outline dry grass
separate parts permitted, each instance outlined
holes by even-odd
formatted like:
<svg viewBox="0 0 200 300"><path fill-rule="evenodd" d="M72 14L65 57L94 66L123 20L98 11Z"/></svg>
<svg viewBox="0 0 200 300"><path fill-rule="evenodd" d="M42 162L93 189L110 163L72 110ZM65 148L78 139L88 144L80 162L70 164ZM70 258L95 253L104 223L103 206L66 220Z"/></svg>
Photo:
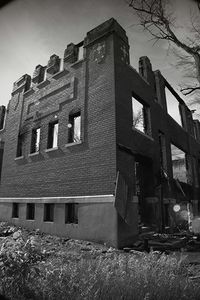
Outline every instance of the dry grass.
<svg viewBox="0 0 200 300"><path fill-rule="evenodd" d="M127 300L131 299L152 300L160 299L164 300L189 299L200 299L200 287L196 281L190 280L191 269L184 259L184 257L178 258L174 255L168 255L152 252L148 254L134 255L112 250L106 253L102 253L94 248L93 251L75 252L68 249L64 252L58 255L54 252L47 255L41 245L34 242L34 237L32 236L26 239L20 237L13 243L2 246L0 253L0 293L8 297L9 299L22 300L34 299L39 300L62 300L67 299L71 300L88 299L95 300L99 299L104 300L111 299L116 300L120 299Z"/></svg>
<svg viewBox="0 0 200 300"><path fill-rule="evenodd" d="M114 253L105 257L101 256L95 259L85 259L81 258L74 261L52 261L42 267L42 276L37 279L35 284L41 287L40 291L35 299L87 299L128 299L150 299L154 300L159 299L200 299L200 288L189 280L189 269L182 259L178 260L175 256L158 255L154 253L147 254L142 257L137 257L132 255L118 254Z"/></svg>

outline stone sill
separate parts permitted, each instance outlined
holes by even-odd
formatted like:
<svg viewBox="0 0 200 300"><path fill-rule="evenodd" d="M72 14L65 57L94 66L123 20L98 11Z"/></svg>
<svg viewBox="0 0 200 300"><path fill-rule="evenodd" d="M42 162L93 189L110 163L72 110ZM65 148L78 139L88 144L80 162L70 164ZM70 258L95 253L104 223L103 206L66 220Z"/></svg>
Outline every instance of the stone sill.
<svg viewBox="0 0 200 300"><path fill-rule="evenodd" d="M25 159L24 156L18 156L20 157L16 157L15 160L16 162L21 161L23 161Z"/></svg>
<svg viewBox="0 0 200 300"><path fill-rule="evenodd" d="M79 145L83 143L81 140L80 142L76 142L65 144L65 146L66 148L74 146Z"/></svg>
<svg viewBox="0 0 200 300"><path fill-rule="evenodd" d="M35 157L40 155L40 154L39 150L38 152L31 153L27 156L30 157Z"/></svg>
<svg viewBox="0 0 200 300"><path fill-rule="evenodd" d="M31 197L23 198L25 197L17 198L19 197L9 198L0 198L0 203L11 203L15 202L22 203L38 203L42 204L49 203L59 204L64 203L87 203L91 204L98 203L102 204L106 203L110 203L114 204L115 198L115 196L111 194L107 195L102 195L82 196L72 196L66 197L68 196L48 197Z"/></svg>
<svg viewBox="0 0 200 300"><path fill-rule="evenodd" d="M28 154L28 156L32 161L37 160L39 160L42 156L40 152L38 152L40 151Z"/></svg>
<svg viewBox="0 0 200 300"><path fill-rule="evenodd" d="M38 87L39 89L44 87L48 85L50 82L49 80L44 80L46 81L43 81L37 85L37 89Z"/></svg>
<svg viewBox="0 0 200 300"><path fill-rule="evenodd" d="M66 226L73 226L78 227L78 223L65 223Z"/></svg>
<svg viewBox="0 0 200 300"><path fill-rule="evenodd" d="M132 127L132 130L137 132L143 136L151 140L152 141L154 141L154 139L150 136L137 129L134 127Z"/></svg>
<svg viewBox="0 0 200 300"><path fill-rule="evenodd" d="M47 153L50 153L56 151L60 150L59 149L59 147L53 147L55 148L50 148L43 150Z"/></svg>
<svg viewBox="0 0 200 300"><path fill-rule="evenodd" d="M69 73L69 71L65 69L63 70L58 72L53 75L52 78L57 79Z"/></svg>

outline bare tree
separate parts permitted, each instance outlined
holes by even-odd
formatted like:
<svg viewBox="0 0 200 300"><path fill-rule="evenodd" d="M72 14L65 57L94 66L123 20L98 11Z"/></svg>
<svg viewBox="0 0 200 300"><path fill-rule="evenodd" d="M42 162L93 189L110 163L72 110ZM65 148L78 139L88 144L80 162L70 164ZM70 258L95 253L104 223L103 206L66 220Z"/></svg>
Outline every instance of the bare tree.
<svg viewBox="0 0 200 300"><path fill-rule="evenodd" d="M139 18L140 23L145 31L149 32L155 41L164 40L169 42L169 45L175 46L174 50L176 55L178 59L177 65L184 68L187 80L181 90L184 95L195 95L196 93L200 93L200 15L198 20L191 19L191 27L186 30L190 34L186 37L182 37L178 36L177 31L176 16L171 12L170 5L170 1L164 0L128 0L129 5L136 13ZM200 14L200 0L188 0L188 2L192 1L196 3L198 9Z"/></svg>
<svg viewBox="0 0 200 300"><path fill-rule="evenodd" d="M143 128L144 127L144 123L143 125L144 121L143 110L141 109L135 113L133 113L133 126L136 128L141 128L139 127Z"/></svg>

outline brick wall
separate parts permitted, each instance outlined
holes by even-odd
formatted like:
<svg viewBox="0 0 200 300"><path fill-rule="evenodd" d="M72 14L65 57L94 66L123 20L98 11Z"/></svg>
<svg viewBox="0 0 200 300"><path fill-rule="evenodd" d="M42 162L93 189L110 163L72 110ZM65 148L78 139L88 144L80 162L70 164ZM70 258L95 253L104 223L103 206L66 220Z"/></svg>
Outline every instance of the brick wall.
<svg viewBox="0 0 200 300"><path fill-rule="evenodd" d="M166 141L166 156L167 172L171 183L173 177L172 172L172 165L170 144L172 143L184 151L197 162L200 156L200 145L198 141L198 136L194 139L193 128L194 124L199 121L193 122L191 113L183 101L174 91L162 76L159 71L153 72L151 66L149 59L146 57L140 59L140 74L128 64L128 60L124 60L124 49L128 52L128 43L124 41L116 39L115 44L115 83L116 105L116 131L117 153L117 168L124 176L129 187L130 192L129 202L135 193L135 185L134 162L140 157L149 159L152 163L152 172L149 173L149 178L146 182L146 187L145 194L149 193L148 197L159 196L156 191L156 187L161 184L159 178L161 168L159 142L159 131L164 134ZM148 107L150 112L150 119L151 135L148 136L133 128L132 96L136 97ZM182 116L183 124L182 128L167 112L167 107L165 95L165 86L169 87L179 102L180 111ZM188 200L199 198L199 190L195 185L195 180L193 180L192 187L193 192ZM172 188L165 192L164 197L177 198ZM194 168L197 168L197 164L194 163L190 171L195 178ZM199 177L195 179L199 182Z"/></svg>
<svg viewBox="0 0 200 300"><path fill-rule="evenodd" d="M31 88L25 88L25 83L20 87L20 79L15 86L9 106L9 112L7 118L5 143L0 197L26 197L59 196L109 194L114 193L116 174L115 137L114 72L113 47L113 34L111 28L105 28L105 35L101 37L101 30L89 32L85 41L85 58L81 61L65 65L65 71L49 75L47 80L38 84L34 82ZM78 144L68 145L68 123L69 113L75 109L80 109L82 120L82 143ZM59 122L58 150L46 152L47 144L48 124L57 118ZM37 126L41 126L41 135L40 154L30 156L31 138L32 129ZM22 157L16 159L17 142L19 133L24 134L24 152Z"/></svg>

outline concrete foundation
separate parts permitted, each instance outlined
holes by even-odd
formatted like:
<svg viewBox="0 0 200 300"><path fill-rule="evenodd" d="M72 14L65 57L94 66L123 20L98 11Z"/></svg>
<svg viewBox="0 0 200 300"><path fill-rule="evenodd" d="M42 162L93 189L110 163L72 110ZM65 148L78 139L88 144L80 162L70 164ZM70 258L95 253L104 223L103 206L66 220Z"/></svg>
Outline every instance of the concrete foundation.
<svg viewBox="0 0 200 300"><path fill-rule="evenodd" d="M119 248L134 240L134 229L136 224L130 225L126 224L121 218L119 223L118 220L118 215L114 206L115 197L112 195L102 195L102 196L68 197L21 198L0 198L0 220L9 222L18 226L23 226L32 229L39 229L44 232L51 234L70 238L87 240L101 243L105 243L110 246ZM78 203L78 224L73 223L69 224L65 224L65 203ZM54 215L53 222L44 221L44 203L54 203ZM27 203L35 203L35 220L27 220ZM18 218L12 217L13 203L18 203L19 207L19 214Z"/></svg>

